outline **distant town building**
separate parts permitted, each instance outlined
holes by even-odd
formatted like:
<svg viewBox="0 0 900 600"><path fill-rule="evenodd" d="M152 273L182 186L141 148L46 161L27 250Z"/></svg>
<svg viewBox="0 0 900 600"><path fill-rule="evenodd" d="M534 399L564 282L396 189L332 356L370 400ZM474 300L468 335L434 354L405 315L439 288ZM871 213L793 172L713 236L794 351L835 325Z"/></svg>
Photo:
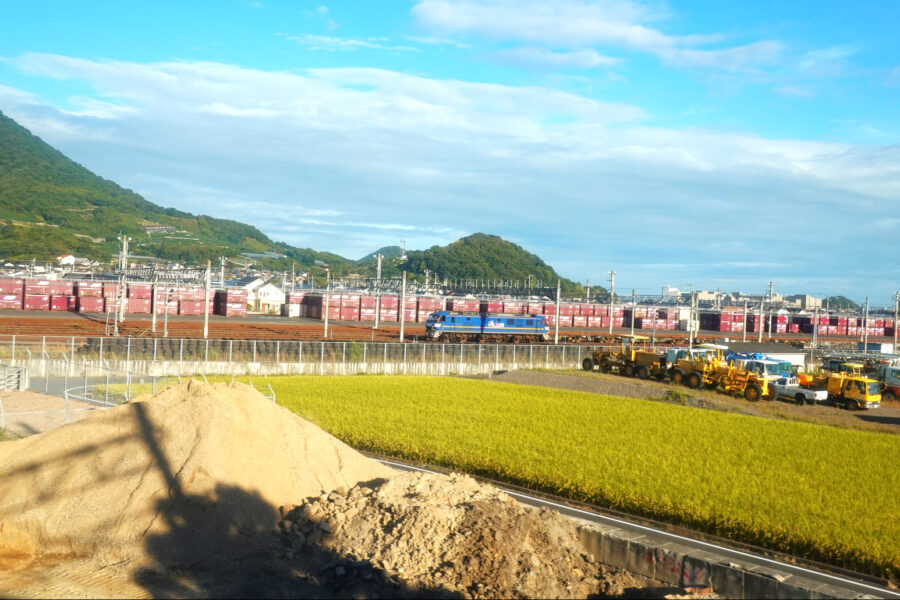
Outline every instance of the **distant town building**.
<svg viewBox="0 0 900 600"><path fill-rule="evenodd" d="M149 235L157 234L162 233L173 233L177 230L175 227L170 225L154 224L149 224L143 226L144 231Z"/></svg>

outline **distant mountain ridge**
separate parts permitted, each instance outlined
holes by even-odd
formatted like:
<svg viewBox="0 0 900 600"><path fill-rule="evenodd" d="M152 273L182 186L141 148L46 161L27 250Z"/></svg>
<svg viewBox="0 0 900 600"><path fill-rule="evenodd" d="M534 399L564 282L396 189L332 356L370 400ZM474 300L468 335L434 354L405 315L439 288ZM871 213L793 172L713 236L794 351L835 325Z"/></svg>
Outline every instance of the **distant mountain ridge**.
<svg viewBox="0 0 900 600"><path fill-rule="evenodd" d="M220 256L237 257L242 253L259 254L270 252L286 256L280 259L261 259L262 265L277 271L307 271L318 277L328 269L335 277L353 273L374 278L376 266L375 255L381 253L384 257L383 277L397 276L404 269L414 278L423 278L426 268L433 278L542 281L545 286L554 286L559 277L568 290L579 285L561 278L537 256L497 236L477 233L442 247L436 246L424 251L408 251L404 261L401 246L385 246L355 262L335 254L275 242L254 227L236 221L189 213L171 208L163 208L81 166L0 112L0 259L51 261L64 253L106 262L118 251L117 236L123 234L132 238L130 253L198 265L210 259L216 265Z"/></svg>

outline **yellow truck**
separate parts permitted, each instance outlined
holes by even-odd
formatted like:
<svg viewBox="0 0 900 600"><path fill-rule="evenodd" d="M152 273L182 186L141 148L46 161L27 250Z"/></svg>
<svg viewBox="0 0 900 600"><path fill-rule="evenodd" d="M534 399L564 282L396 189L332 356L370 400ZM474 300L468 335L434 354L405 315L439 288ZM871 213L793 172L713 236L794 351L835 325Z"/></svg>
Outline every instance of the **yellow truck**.
<svg viewBox="0 0 900 600"><path fill-rule="evenodd" d="M597 366L603 373L614 372L627 377L651 378L664 379L668 373L665 355L648 349L646 345L649 337L637 336L622 336L620 340L621 344L619 348L599 349L592 352L591 356L585 357L582 362L582 370L591 371Z"/></svg>
<svg viewBox="0 0 900 600"><path fill-rule="evenodd" d="M801 386L817 389L826 389L830 401L849 410L869 409L881 407L881 396L886 387L884 383L863 375L864 364L845 362L836 366L836 370L816 375L802 374L799 379Z"/></svg>

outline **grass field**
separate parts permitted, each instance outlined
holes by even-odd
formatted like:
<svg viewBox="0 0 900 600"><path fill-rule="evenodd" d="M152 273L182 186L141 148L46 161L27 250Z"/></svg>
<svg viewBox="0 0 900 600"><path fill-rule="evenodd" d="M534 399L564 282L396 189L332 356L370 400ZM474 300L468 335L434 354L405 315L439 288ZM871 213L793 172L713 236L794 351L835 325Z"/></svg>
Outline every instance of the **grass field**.
<svg viewBox="0 0 900 600"><path fill-rule="evenodd" d="M363 376L347 377L306 377L266 378L276 392L279 403L355 447L479 474L583 501L635 513L893 579L900 573L900 436L760 418L645 401L542 388L452 378ZM263 390L263 379L253 381Z"/></svg>

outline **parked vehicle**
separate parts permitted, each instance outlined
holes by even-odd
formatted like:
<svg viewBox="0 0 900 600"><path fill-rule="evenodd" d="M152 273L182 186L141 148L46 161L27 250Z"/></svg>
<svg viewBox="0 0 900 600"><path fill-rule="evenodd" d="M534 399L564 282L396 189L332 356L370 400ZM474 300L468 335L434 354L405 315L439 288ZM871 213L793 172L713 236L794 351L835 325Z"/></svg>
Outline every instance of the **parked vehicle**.
<svg viewBox="0 0 900 600"><path fill-rule="evenodd" d="M841 365L841 371L826 372L815 375L802 375L799 379L801 385L811 389L827 389L829 400L849 410L879 408L881 403L881 395L886 387L884 383L862 375L863 365L859 363L845 363Z"/></svg>
<svg viewBox="0 0 900 600"><path fill-rule="evenodd" d="M777 380L772 383L773 396L777 399L786 399L793 400L798 404L814 404L818 402L824 402L828 400L828 394L827 390L819 390L800 386L798 378L794 377L785 377Z"/></svg>
<svg viewBox="0 0 900 600"><path fill-rule="evenodd" d="M647 336L621 336L619 348L601 349L596 350L582 361L582 369L590 371L597 367L603 372L614 372L627 377L638 377L642 379L648 379L652 377L659 379L665 379L668 374L666 355L646 348Z"/></svg>

